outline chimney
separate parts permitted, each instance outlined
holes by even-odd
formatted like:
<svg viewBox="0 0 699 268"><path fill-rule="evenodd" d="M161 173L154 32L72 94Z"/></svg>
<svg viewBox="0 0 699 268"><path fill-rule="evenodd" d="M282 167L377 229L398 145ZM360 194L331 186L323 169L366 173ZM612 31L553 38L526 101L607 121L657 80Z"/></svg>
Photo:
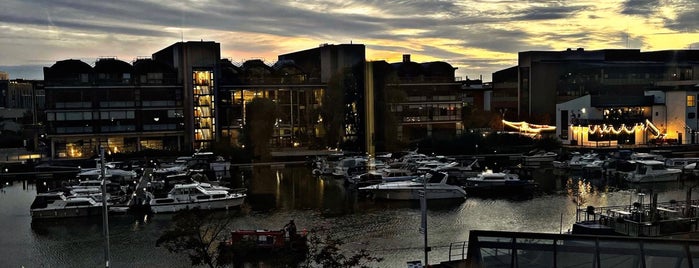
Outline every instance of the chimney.
<svg viewBox="0 0 699 268"><path fill-rule="evenodd" d="M410 54L403 54L403 63L406 63L411 61L410 58Z"/></svg>

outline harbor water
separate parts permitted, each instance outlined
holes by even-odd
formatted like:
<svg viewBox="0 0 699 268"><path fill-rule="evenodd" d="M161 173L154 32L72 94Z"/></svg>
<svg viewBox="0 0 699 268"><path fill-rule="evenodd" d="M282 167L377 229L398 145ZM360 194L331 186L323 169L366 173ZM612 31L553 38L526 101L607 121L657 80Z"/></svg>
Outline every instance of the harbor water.
<svg viewBox="0 0 699 268"><path fill-rule="evenodd" d="M323 228L346 243L341 248L348 254L366 248L372 255L383 258L382 262L373 264L378 267L405 267L408 261L424 261L423 235L420 231L421 212L419 202L394 202L373 200L346 186L340 179L314 177L308 167L300 166L261 167L239 170L230 183L234 187L248 187L248 195L241 209L222 211L233 219L231 229L281 229L290 219L294 219L299 229L312 229ZM429 263L436 263L450 259L449 248L451 243L468 241L470 230L494 230L556 233L568 231L574 222L576 207L625 205L636 202L638 192L659 193L658 201L685 200L687 187L697 183L692 181L644 184L627 184L598 176L560 173L551 168L536 169L533 175L540 187L533 196L513 198L471 196L464 200L443 202L428 201L428 225ZM104 256L101 217L33 222L28 211L36 193L36 185L31 181L6 182L0 190L0 257L4 267L104 267ZM158 214L149 216L115 215L109 217L111 267L191 267L187 255L177 255L155 245L158 238L171 224L172 214ZM461 259L460 255L451 257Z"/></svg>

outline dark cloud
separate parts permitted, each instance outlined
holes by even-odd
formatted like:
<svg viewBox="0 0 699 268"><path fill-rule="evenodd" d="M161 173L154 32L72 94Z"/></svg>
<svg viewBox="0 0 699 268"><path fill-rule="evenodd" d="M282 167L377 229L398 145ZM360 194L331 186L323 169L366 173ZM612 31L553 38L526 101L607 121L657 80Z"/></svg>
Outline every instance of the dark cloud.
<svg viewBox="0 0 699 268"><path fill-rule="evenodd" d="M682 32L699 32L699 3L695 0L687 0L674 2L673 8L678 14L675 19L666 18L665 22L667 27L674 30Z"/></svg>
<svg viewBox="0 0 699 268"><path fill-rule="evenodd" d="M660 0L626 0L622 5L622 9L621 13L628 15L649 16L657 11L658 7L660 4Z"/></svg>
<svg viewBox="0 0 699 268"><path fill-rule="evenodd" d="M577 12L586 8L586 6L547 6L543 7L532 7L528 9L521 11L522 15L516 16L515 15L514 20L530 21L535 20L546 20L561 19L569 17Z"/></svg>

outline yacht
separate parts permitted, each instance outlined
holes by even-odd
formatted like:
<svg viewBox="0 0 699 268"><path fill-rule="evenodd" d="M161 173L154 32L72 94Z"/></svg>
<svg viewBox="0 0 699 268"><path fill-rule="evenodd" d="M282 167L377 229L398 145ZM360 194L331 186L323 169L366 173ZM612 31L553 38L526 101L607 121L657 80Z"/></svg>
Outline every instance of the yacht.
<svg viewBox="0 0 699 268"><path fill-rule="evenodd" d="M359 186L363 186L387 182L408 181L417 178L418 176L413 174L411 171L403 169L394 169L388 168L386 169L376 170L367 172L363 174L357 175L347 178L347 182Z"/></svg>
<svg viewBox="0 0 699 268"><path fill-rule="evenodd" d="M149 202L152 213L175 212L186 209L198 208L201 209L226 209L239 206L242 204L246 196L245 189L233 190L227 190L227 188L220 188L209 185L203 185L199 183L192 183L188 184L176 184L169 192L165 198L152 198Z"/></svg>
<svg viewBox="0 0 699 268"><path fill-rule="evenodd" d="M626 179L629 182L639 183L640 182L653 182L674 181L678 180L682 171L679 169L670 168L666 168L664 162L659 161L655 160L637 160L639 161L634 161L636 165L636 169L633 171L627 174Z"/></svg>
<svg viewBox="0 0 699 268"><path fill-rule="evenodd" d="M48 219L59 218L78 217L102 215L102 206L92 198L86 197L78 197L68 198L61 192L38 193L30 207L30 212L32 219Z"/></svg>
<svg viewBox="0 0 699 268"><path fill-rule="evenodd" d="M554 152L539 152L537 153L523 156L524 164L528 166L537 166L546 163L552 164L555 159L556 159L558 155Z"/></svg>
<svg viewBox="0 0 699 268"><path fill-rule="evenodd" d="M519 190L536 186L533 182L527 180L521 179L518 174L510 173L506 171L500 172L494 172L490 170L487 170L474 177L467 178L465 187L467 191L472 192L489 191L491 190L496 191Z"/></svg>
<svg viewBox="0 0 699 268"><path fill-rule="evenodd" d="M466 191L445 173L434 171L429 171L428 173L418 178L408 181L388 182L359 188L360 191L365 191L371 194L375 198L379 199L402 200L419 200L421 191L426 191L426 199L462 199L466 197Z"/></svg>

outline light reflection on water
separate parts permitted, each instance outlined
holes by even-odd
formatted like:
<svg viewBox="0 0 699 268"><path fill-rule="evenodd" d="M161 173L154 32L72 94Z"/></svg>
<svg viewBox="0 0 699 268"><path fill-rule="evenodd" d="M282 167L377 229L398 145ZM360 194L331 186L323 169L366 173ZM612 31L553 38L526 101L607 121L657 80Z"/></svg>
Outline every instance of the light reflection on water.
<svg viewBox="0 0 699 268"><path fill-rule="evenodd" d="M314 178L306 167L287 167L279 169L257 167L240 173L240 179L231 181L232 187L249 187L249 198L240 210L221 211L233 217L232 229L280 229L290 219L295 219L298 227L308 229L322 227L331 231L335 237L345 239L345 250L367 249L376 255L385 258L379 267L405 267L407 261L423 259L423 237L419 230L421 213L418 202L391 202L366 199L337 180ZM681 182L643 185L625 185L600 178L571 174L555 174L551 169L535 171L535 180L539 182L542 193L530 199L518 200L471 197L463 201L428 201L428 241L433 250L429 254L431 263L448 260L448 247L451 242L467 241L470 230L496 230L556 233L570 229L575 219L575 207L623 205L635 200L637 192L647 192L651 189L660 194L658 201L683 200L685 193ZM32 223L29 213L29 208L36 191L33 185L16 182L0 190L0 256L8 267L35 267L39 266L60 267L95 267L103 265L103 240L101 234L101 218L77 219ZM172 215L158 214L143 219L127 215L110 217L110 243L112 266L117 267L190 267L186 256L177 256L155 246L155 242L163 230L169 226Z"/></svg>

